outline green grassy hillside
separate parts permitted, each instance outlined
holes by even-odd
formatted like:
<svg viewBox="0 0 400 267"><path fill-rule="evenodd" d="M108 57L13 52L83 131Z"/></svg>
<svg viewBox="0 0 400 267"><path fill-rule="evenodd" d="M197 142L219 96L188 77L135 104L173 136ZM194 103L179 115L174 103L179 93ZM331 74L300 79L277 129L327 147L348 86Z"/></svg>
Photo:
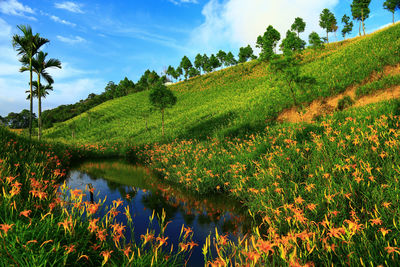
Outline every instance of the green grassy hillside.
<svg viewBox="0 0 400 267"><path fill-rule="evenodd" d="M177 138L194 139L204 139L208 137L238 136L263 130L267 121L273 121L281 111L293 105L288 89L278 76L270 72L267 63L256 60L209 74L200 76L171 86L178 99L177 105L166 111L166 141ZM381 72L384 66L395 65L400 62L400 23L370 35L328 45L325 49L317 51L308 48L303 54L302 73L316 77L317 82L315 86L296 91L296 97L301 103L306 104L314 99L338 94L350 86L363 83L375 72ZM142 92L106 102L83 114L64 123L59 124L45 132L45 137L61 141L71 142L73 136L75 142L94 142L111 141L141 144L162 141L161 132L161 112L153 111L146 115L150 106L148 99L149 92Z"/></svg>

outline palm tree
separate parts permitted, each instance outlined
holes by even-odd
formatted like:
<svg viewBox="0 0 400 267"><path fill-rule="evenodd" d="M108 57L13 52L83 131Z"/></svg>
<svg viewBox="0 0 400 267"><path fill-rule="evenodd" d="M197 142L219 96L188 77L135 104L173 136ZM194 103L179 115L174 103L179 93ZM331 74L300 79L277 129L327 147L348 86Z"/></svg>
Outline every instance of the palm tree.
<svg viewBox="0 0 400 267"><path fill-rule="evenodd" d="M49 40L41 37L38 33L34 35L32 29L29 25L25 26L26 25L19 25L18 28L22 31L23 35L14 35L12 39L12 44L20 56L26 56L28 62L30 74L30 96L33 96L32 89L32 59L35 54L39 51L40 47L49 42ZM30 97L30 105L29 128L30 139L32 135L32 123L33 103L33 99L34 98Z"/></svg>
<svg viewBox="0 0 400 267"><path fill-rule="evenodd" d="M41 117L41 98L46 91L42 89L41 83L40 81L42 77L47 81L50 87L54 82L54 81L50 74L45 70L52 67L61 68L61 62L57 59L52 58L46 61L47 53L40 51L31 61L31 65L34 72L38 75L38 79L36 83L36 89L38 101L38 138L40 141L41 137L42 124ZM25 55L20 61L26 66L21 67L20 71L23 72L29 70L27 66L28 66L28 59ZM29 97L35 97L35 96L32 90Z"/></svg>
<svg viewBox="0 0 400 267"><path fill-rule="evenodd" d="M47 95L49 95L49 91L53 91L53 87L51 83L46 85L40 84L40 93L41 97L46 98ZM37 98L38 96L38 86L37 81L33 81L33 98ZM30 91L26 91L27 94L28 92L27 100L31 99L30 98Z"/></svg>

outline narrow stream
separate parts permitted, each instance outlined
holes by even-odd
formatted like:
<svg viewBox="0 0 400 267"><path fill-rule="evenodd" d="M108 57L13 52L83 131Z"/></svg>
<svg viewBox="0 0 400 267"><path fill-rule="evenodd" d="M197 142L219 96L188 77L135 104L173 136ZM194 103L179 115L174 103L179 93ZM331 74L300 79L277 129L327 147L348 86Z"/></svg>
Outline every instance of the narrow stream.
<svg viewBox="0 0 400 267"><path fill-rule="evenodd" d="M166 222L170 221L166 229L165 235L168 236L168 241L173 243L174 248L178 248L178 240L182 225L192 228L194 234L193 239L199 246L195 247L187 266L204 266L204 259L202 253L202 248L208 235L215 233L215 228L220 233L227 234L230 239L234 241L239 237L243 236L250 228L248 219L240 204L222 196L208 196L204 198L198 198L185 191L167 184L154 176L148 168L130 164L121 160L107 160L105 161L86 161L72 169L66 183L70 189L79 189L84 190L89 183L95 189L94 201L107 197L105 205L111 205L113 200L123 199L123 205L119 207L120 214L116 218L117 222L122 222L126 226L126 218L123 214L124 208L129 205L134 224L134 238L136 242L140 242L140 236L146 233L149 223L149 218L153 212L160 215L164 208L166 215ZM153 225L157 234L159 230L156 215ZM126 229L126 237L128 241L132 238L130 234L130 229ZM99 216L103 216L106 211L100 210ZM85 200L90 201L90 197L88 193Z"/></svg>

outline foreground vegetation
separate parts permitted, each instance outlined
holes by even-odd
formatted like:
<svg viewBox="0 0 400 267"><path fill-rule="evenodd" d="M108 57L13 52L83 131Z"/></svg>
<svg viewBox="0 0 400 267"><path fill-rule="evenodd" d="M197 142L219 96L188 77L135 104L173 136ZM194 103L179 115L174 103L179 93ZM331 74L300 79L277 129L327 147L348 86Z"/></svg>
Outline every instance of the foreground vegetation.
<svg viewBox="0 0 400 267"><path fill-rule="evenodd" d="M148 266L152 264L163 266L181 265L193 246L190 235L181 234L181 249L172 254L170 246L166 243L164 213L159 219L161 231L156 234L153 228L149 228L148 233L143 235L141 244L131 243L126 243L124 234L126 226L117 223L115 219L121 202L114 201L113 206L108 208L106 216L102 218L97 217L98 210L102 208L102 201L91 203L83 200L84 191L69 189L59 185L65 177L71 160L99 156L115 156L115 148L108 148L97 146L85 146L69 149L63 146L40 143L33 143L23 138L16 136L0 126L0 185L2 192L0 196L0 266L50 266L88 264L92 266L99 266L108 263L114 265ZM129 224L133 222L128 208L124 212ZM86 220L81 216L85 214Z"/></svg>

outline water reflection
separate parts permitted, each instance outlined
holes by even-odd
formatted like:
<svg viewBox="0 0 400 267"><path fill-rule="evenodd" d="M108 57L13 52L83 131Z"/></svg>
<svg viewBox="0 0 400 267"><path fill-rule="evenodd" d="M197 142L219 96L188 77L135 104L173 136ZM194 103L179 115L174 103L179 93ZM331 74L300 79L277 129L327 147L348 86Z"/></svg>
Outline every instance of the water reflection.
<svg viewBox="0 0 400 267"><path fill-rule="evenodd" d="M99 198L104 199L107 195L106 205L111 205L112 200L124 199L123 206L119 207L120 214L116 217L117 221L126 224L126 218L122 214L125 206L129 206L134 219L134 237L129 236L131 231L127 231L127 240L134 238L137 243L140 239L140 235L144 234L149 224L149 217L154 212L160 216L164 209L166 213L166 221L171 221L165 233L177 248L179 235L183 224L192 228L194 232L193 240L199 244L195 249L189 262L189 266L200 266L204 265L201 249L207 236L216 231L226 233L234 241L250 228L249 223L245 216L246 212L242 210L240 204L220 196L210 196L200 198L158 179L146 168L129 164L122 161L90 161L83 163L72 170L66 184L71 188L83 189L90 184L94 189L94 195L87 194L87 200L96 202ZM155 231L160 231L155 224Z"/></svg>

